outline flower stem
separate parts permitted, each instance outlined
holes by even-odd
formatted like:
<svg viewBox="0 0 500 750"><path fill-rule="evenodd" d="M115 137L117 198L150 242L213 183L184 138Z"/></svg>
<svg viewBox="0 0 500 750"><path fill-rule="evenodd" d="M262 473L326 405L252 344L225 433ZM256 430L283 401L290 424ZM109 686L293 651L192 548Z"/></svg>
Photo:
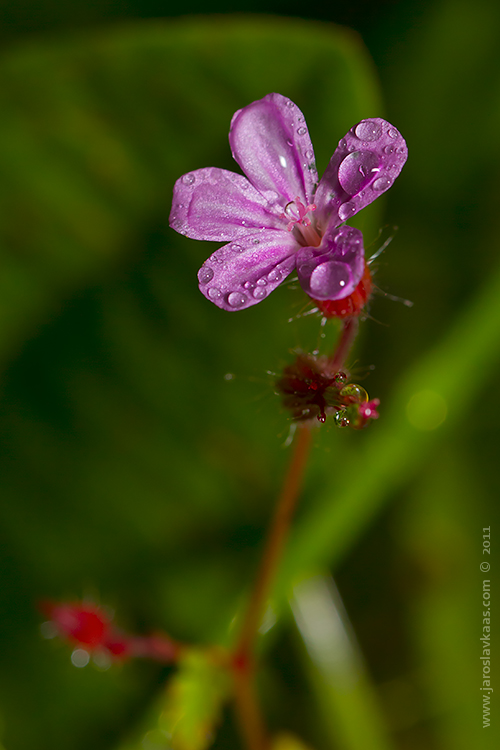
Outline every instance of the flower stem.
<svg viewBox="0 0 500 750"><path fill-rule="evenodd" d="M306 465L311 441L311 432L308 426L300 426L297 431L293 454L267 538L266 545L239 638L233 656L233 667L235 683L235 695L241 728L249 750L264 750L269 746L254 690L254 645L274 579L281 559L299 494Z"/></svg>
<svg viewBox="0 0 500 750"><path fill-rule="evenodd" d="M356 317L345 318L340 337L330 362L334 371L338 371L342 368L356 336L359 328L359 319Z"/></svg>
<svg viewBox="0 0 500 750"><path fill-rule="evenodd" d="M281 558L300 490L309 451L311 436L311 430L306 426L300 426L297 430L298 435L295 442L294 450L282 490L268 535L266 545L257 578L252 593L236 651L237 654L247 654L251 652L259 628L276 571Z"/></svg>

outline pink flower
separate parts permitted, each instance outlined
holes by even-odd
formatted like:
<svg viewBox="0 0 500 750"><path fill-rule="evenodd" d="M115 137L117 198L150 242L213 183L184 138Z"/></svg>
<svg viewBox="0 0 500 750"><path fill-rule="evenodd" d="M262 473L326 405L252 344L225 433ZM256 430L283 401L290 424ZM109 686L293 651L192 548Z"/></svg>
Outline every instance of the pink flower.
<svg viewBox="0 0 500 750"><path fill-rule="evenodd" d="M361 418L365 421L372 419L379 419L379 414L377 409L380 404L380 400L376 398L366 402L366 403L360 405L358 410Z"/></svg>
<svg viewBox="0 0 500 750"><path fill-rule="evenodd" d="M207 298L225 310L243 309L261 301L296 268L301 287L309 296L319 301L343 299L351 294L362 279L365 266L362 233L344 223L390 187L408 158L405 141L394 127L381 118L363 120L353 127L340 142L319 184L311 141L303 115L294 103L280 94L270 94L234 113L229 138L233 156L247 177L214 167L196 170L181 177L175 184L170 222L173 229L192 238L226 243L212 254L198 272L200 289Z"/></svg>

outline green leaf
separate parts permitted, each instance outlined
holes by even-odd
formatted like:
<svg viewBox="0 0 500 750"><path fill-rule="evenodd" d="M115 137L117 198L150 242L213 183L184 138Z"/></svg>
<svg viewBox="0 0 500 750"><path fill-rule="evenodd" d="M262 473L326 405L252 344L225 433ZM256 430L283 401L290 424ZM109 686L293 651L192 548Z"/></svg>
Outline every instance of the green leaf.
<svg viewBox="0 0 500 750"><path fill-rule="evenodd" d="M190 649L186 656L179 662L179 669L168 685L164 710L160 718L160 731L167 737L172 750L206 750L213 742L215 731L220 721L223 704L227 700L230 690L230 678L226 666L214 652Z"/></svg>

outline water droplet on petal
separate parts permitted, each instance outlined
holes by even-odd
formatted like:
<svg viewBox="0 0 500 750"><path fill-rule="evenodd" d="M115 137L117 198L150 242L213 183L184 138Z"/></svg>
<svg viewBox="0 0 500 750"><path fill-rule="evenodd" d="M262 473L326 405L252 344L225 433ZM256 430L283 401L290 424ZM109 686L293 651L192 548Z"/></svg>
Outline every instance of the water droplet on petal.
<svg viewBox="0 0 500 750"><path fill-rule="evenodd" d="M214 276L214 270L207 266L203 266L198 273L198 279L201 284L205 284L209 282Z"/></svg>
<svg viewBox="0 0 500 750"><path fill-rule="evenodd" d="M182 177L182 183L186 185L192 185L195 181L195 176L192 174L187 174Z"/></svg>
<svg viewBox="0 0 500 750"><path fill-rule="evenodd" d="M221 292L218 288L214 287L212 287L208 289L207 293L209 298L213 300L217 299L221 297Z"/></svg>
<svg viewBox="0 0 500 750"><path fill-rule="evenodd" d="M253 292L253 297L256 299L262 299L266 296L267 292L263 287L256 287Z"/></svg>
<svg viewBox="0 0 500 750"><path fill-rule="evenodd" d="M335 297L343 287L345 287L350 278L349 271L345 263L336 261L327 261L315 267L310 276L309 285L313 296L317 295L318 298L326 299Z"/></svg>
<svg viewBox="0 0 500 750"><path fill-rule="evenodd" d="M382 191L386 189L391 186L392 182L391 178L385 177L379 177L373 184L373 189L377 191Z"/></svg>
<svg viewBox="0 0 500 750"><path fill-rule="evenodd" d="M289 99L286 103L289 108L291 108L295 106L294 104L295 103L290 100Z"/></svg>
<svg viewBox="0 0 500 750"><path fill-rule="evenodd" d="M272 269L268 275L267 280L271 282L278 281L280 277L280 275L277 269Z"/></svg>
<svg viewBox="0 0 500 750"><path fill-rule="evenodd" d="M351 216L356 213L356 206L354 202L346 202L339 207L338 214L341 221L345 221Z"/></svg>
<svg viewBox="0 0 500 750"><path fill-rule="evenodd" d="M339 142L338 146L342 149L344 149L347 147L347 143L345 139L341 139Z"/></svg>
<svg viewBox="0 0 500 750"><path fill-rule="evenodd" d="M267 281L263 278L259 278L256 283L260 286L264 286L267 285Z"/></svg>
<svg viewBox="0 0 500 750"><path fill-rule="evenodd" d="M300 136L302 136L306 134L307 133L307 129L304 127L299 127L297 130L297 134Z"/></svg>
<svg viewBox="0 0 500 750"><path fill-rule="evenodd" d="M399 136L399 132L394 128L390 128L388 131L389 138L390 137L394 139L398 137Z"/></svg>
<svg viewBox="0 0 500 750"><path fill-rule="evenodd" d="M306 158L309 159L313 159L314 155L313 151L311 150L307 150L305 153Z"/></svg>
<svg viewBox="0 0 500 750"><path fill-rule="evenodd" d="M258 238L254 238L253 240L252 238L252 244L256 245L260 244L260 240Z"/></svg>
<svg viewBox="0 0 500 750"><path fill-rule="evenodd" d="M245 289L247 289L249 290L254 288L256 286L250 281L246 281L243 285Z"/></svg>
<svg viewBox="0 0 500 750"><path fill-rule="evenodd" d="M246 182L242 182L240 186L243 191L244 191L248 190L249 186L249 183L245 181Z"/></svg>
<svg viewBox="0 0 500 750"><path fill-rule="evenodd" d="M230 247L231 250L235 252L243 252L245 248L238 244L232 244Z"/></svg>
<svg viewBox="0 0 500 750"><path fill-rule="evenodd" d="M240 307L246 303L248 297L244 294L239 292L231 292L228 296L227 300L230 306L235 307Z"/></svg>
<svg viewBox="0 0 500 750"><path fill-rule="evenodd" d="M385 154L391 154L394 152L395 148L395 147L391 145L388 145L383 149Z"/></svg>
<svg viewBox="0 0 500 750"><path fill-rule="evenodd" d="M355 134L360 140L368 142L373 142L377 140L381 137L382 133L382 128L380 124L376 122L367 120L361 122L356 126L355 130Z"/></svg>
<svg viewBox="0 0 500 750"><path fill-rule="evenodd" d="M367 151L355 151L344 158L339 167L338 173L338 177L341 187L350 195L354 195L360 192L371 180L379 169L380 163L378 158L373 152Z"/></svg>

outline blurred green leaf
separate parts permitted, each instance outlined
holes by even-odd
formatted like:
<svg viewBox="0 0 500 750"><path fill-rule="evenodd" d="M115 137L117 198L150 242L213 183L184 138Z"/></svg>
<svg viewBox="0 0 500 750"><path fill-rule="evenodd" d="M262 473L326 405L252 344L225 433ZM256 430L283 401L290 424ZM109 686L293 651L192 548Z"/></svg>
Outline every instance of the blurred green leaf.
<svg viewBox="0 0 500 750"><path fill-rule="evenodd" d="M169 683L164 710L160 718L160 730L167 736L171 750L204 750L212 744L217 726L221 718L222 706L228 697L230 689L230 679L226 666L218 662L213 653L193 649L180 661L179 670Z"/></svg>
<svg viewBox="0 0 500 750"><path fill-rule="evenodd" d="M343 750L390 750L394 748L375 696L375 692L339 594L331 577L323 574L305 578L294 586L291 605L296 623L305 647L304 660L306 669L332 743L338 743Z"/></svg>

